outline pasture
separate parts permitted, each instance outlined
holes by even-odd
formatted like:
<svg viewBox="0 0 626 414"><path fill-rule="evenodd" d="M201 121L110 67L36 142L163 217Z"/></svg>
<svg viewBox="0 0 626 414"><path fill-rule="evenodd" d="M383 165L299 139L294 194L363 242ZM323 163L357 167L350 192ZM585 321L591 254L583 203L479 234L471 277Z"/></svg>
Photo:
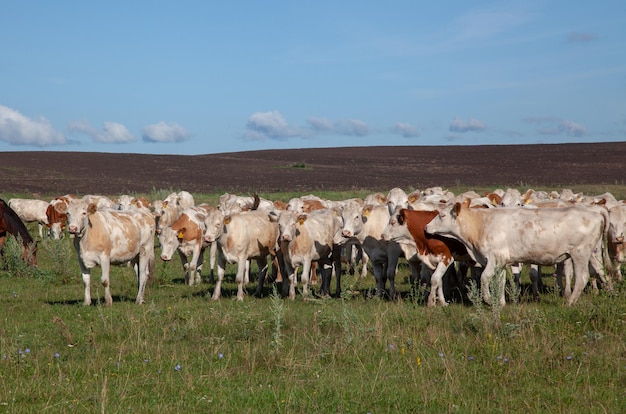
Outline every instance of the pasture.
<svg viewBox="0 0 626 414"><path fill-rule="evenodd" d="M185 286L179 259L164 263L157 258L154 276L147 287L144 306L133 303L138 287L131 268L121 266L111 268L112 307L105 307L103 289L99 282L100 268L94 268L92 279L93 306L82 306L83 288L76 257L69 236L61 240L40 240L38 254L39 268L27 268L20 260L21 252L12 239L8 239L0 273L0 412L238 412L336 412L361 413L412 412L490 413L515 412L624 412L626 408L626 294L624 285L616 284L614 291L585 292L574 307L565 307L563 298L555 293L551 268L543 268L544 291L538 304L530 300L531 294L524 291L520 301L511 301L504 307L482 305L479 300L453 303L446 307L425 308L423 288L413 293L408 285L408 266L401 264L396 285L402 297L398 302L373 297L375 284L371 273L364 279L345 273L342 280L342 298L287 301L278 297L270 284L265 286L263 298L252 297L255 287L252 279L244 303L236 302L235 266L228 267L221 301L210 301L214 286L206 282L208 263L207 257L201 286ZM571 187L592 195L610 191L618 198L626 198L626 186ZM369 194L365 191L316 194L329 199L341 199ZM194 194L197 202L215 203L219 194ZM260 196L284 200L299 194L275 193ZM35 236L35 225L28 229Z"/></svg>

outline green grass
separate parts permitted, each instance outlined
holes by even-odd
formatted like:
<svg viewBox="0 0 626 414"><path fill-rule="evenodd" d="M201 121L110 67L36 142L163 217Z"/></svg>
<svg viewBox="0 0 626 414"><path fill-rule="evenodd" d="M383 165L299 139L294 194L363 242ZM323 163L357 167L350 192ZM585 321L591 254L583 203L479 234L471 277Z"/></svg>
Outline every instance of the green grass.
<svg viewBox="0 0 626 414"><path fill-rule="evenodd" d="M103 288L99 285L100 268L92 271L93 306L84 307L82 282L69 237L60 241L39 241L39 269L25 269L12 261L10 270L0 269L0 412L244 412L327 413L450 412L455 413L560 412L613 413L626 411L626 307L624 285L618 284L613 292L585 293L574 307L566 307L562 298L554 294L550 268L543 270L548 291L537 304L525 292L521 300L501 308L454 303L446 307L426 308L420 296L410 295L407 266L401 264L397 284L403 300L392 302L371 297L374 286L371 274L365 279L343 275L343 298L287 301L276 297L267 285L264 298L246 297L244 303L236 302L235 267L228 267L221 301L210 301L213 285L185 286L178 258L166 264L159 260L143 306L135 305L136 283L131 269L121 265L112 269L111 282L114 306L103 307ZM9 238L2 266L14 255Z"/></svg>

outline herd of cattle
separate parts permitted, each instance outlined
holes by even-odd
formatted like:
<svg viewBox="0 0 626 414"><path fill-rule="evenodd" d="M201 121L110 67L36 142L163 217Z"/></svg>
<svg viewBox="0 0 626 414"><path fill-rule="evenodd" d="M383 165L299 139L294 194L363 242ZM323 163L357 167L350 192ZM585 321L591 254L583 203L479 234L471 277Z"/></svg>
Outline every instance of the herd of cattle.
<svg viewBox="0 0 626 414"><path fill-rule="evenodd" d="M35 199L11 199L7 204L0 199L0 250L7 232L21 238L24 245L24 258L36 266L36 243L27 232L24 222L38 222L40 237L61 238L67 232L73 240L84 284L84 304L91 305L90 270L97 265L101 266L106 305L112 305L109 276L111 264L132 263L138 279L137 304L144 303L144 289L155 265L155 237L159 242L162 260L167 261L177 252L182 261L186 284L200 284L205 249L210 251L210 283L215 283L212 299L219 300L227 262L236 264L237 300L244 300L244 287L249 282L250 260L255 260L259 270L256 294L260 296L269 268L268 257L272 265L272 281L283 281L283 295L295 299L298 274L304 298L310 295L309 284L321 276L319 295L330 295L332 276L336 279L335 295L341 295L342 262L347 262L353 272L357 260L362 262L361 277L371 268L376 281L376 293L396 298L395 275L400 257L407 261L411 270L411 281L431 283L427 305L447 304L443 287L450 272L463 280L468 272L479 279L484 302L505 304L505 277L499 277L499 298L492 298L489 286L493 277L503 275L509 265L518 283L521 265L530 264L534 296L541 280L537 265L556 265L560 290L570 306L575 303L590 280L610 290L613 280L621 281L621 265L624 261L624 228L626 224L626 201L618 200L610 193L590 197L567 189L558 192L499 190L483 195L470 191L457 195L438 187L408 193L399 188L361 198L333 201L310 195L291 199L287 203L258 197L223 194L217 206L195 203L193 196L185 191L170 194L166 199L155 201L124 195L114 200L104 196L89 195L79 198L68 194L48 202ZM217 260L217 278L214 282L213 269Z"/></svg>

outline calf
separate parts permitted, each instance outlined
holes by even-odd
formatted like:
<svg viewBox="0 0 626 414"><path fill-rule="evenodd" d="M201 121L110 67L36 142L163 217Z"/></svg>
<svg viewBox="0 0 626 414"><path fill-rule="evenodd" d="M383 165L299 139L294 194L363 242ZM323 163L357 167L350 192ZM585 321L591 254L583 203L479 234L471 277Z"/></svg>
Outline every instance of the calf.
<svg viewBox="0 0 626 414"><path fill-rule="evenodd" d="M91 305L90 283L91 269L97 265L101 266L102 271L101 280L105 290L105 302L107 306L112 305L112 297L110 291L110 265L130 262L133 266L138 280L138 291L136 299L137 304L144 303L144 293L147 281L151 275L154 267L154 240L155 222L151 214L141 210L120 211L108 209L98 210L95 203L86 203L84 199L71 202L67 212L69 221L68 230L70 234L74 235L74 246L76 250L84 284L84 305Z"/></svg>

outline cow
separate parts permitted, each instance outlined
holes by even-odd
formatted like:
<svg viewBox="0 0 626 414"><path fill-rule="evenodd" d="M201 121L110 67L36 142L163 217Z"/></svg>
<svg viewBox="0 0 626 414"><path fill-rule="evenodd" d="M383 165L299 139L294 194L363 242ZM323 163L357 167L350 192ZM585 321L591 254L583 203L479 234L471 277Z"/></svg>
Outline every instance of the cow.
<svg viewBox="0 0 626 414"><path fill-rule="evenodd" d="M218 202L218 209L225 215L246 211L261 209L261 210L270 211L274 210L274 204L272 201L261 198L256 194L253 196L239 196L234 194L226 193L221 195Z"/></svg>
<svg viewBox="0 0 626 414"><path fill-rule="evenodd" d="M535 209L515 208L471 209L459 203L455 203L438 214L424 229L427 233L456 238L464 244L472 258L483 267L481 282L483 300L487 303L492 303L489 284L496 271L502 273L505 265L517 263L533 263L543 265L551 265L571 259L575 278L575 286L568 300L568 306L575 304L589 279L589 265L594 252L608 231L608 212L603 208L594 209L578 207ZM504 290L505 278L501 276L499 304L505 306L505 294Z"/></svg>
<svg viewBox="0 0 626 414"><path fill-rule="evenodd" d="M398 187L394 187L388 192L387 197L387 204L390 215L399 207L402 208L408 208L409 203L408 196L404 190Z"/></svg>
<svg viewBox="0 0 626 414"><path fill-rule="evenodd" d="M76 199L76 196L72 194L68 194L57 197L50 201L46 211L47 220L50 227L50 233L53 239L59 239L64 236L64 231L67 225L67 216L66 212L71 201Z"/></svg>
<svg viewBox="0 0 626 414"><path fill-rule="evenodd" d="M147 281L151 277L154 267L154 241L155 223L154 218L150 213L139 210L119 211L106 208L98 209L96 203L87 203L84 199L71 202L68 208L68 232L74 236L74 246L76 251L84 285L84 305L91 305L90 285L91 279L91 269L97 265L102 268L101 282L105 289L105 305L112 306L112 300L110 289L110 265L130 262L133 266L138 280L138 291L135 303L140 304L144 303L144 294Z"/></svg>
<svg viewBox="0 0 626 414"><path fill-rule="evenodd" d="M263 286L268 268L267 256L271 256L273 262L277 255L278 225L268 217L268 212L263 210L244 211L230 215L224 215L220 209L214 209L209 212L205 218L205 226L204 241L208 243L216 243L217 251L218 278L211 300L218 300L221 296L221 287L227 263L237 263L236 283L238 287L237 300L244 301L244 286L248 282L249 260L255 260L259 270L256 296L261 296ZM274 269L277 270L276 263Z"/></svg>
<svg viewBox="0 0 626 414"><path fill-rule="evenodd" d="M297 269L302 265L301 280L303 287L302 294L305 299L310 295L308 287L310 271L312 262L316 262L322 277L320 292L321 296L330 296L330 280L334 271L337 280L335 293L338 297L341 293L341 249L338 243L342 224L341 219L336 211L328 209L320 209L307 214L288 210L283 211L278 214L272 212L268 213L271 220L279 225L279 244L284 260L284 279L286 275L289 281L288 292L286 290L287 285L283 281L283 294L287 294L291 300L295 299L295 289L297 282Z"/></svg>
<svg viewBox="0 0 626 414"><path fill-rule="evenodd" d="M411 257L413 252L405 252L402 245L394 241L390 242L382 239L382 235L385 227L389 221L390 215L386 204L367 204L363 206L358 203L347 203L341 211L342 223L342 229L341 233L344 243L354 240L358 242L371 263L377 286L376 293L380 296L385 295L386 281L389 280L389 297L396 299L395 278L396 267L400 257Z"/></svg>
<svg viewBox="0 0 626 414"><path fill-rule="evenodd" d="M40 238L44 237L43 232L43 228L49 226L48 219L46 213L49 203L43 200L35 199L12 198L8 200L8 204L24 223L30 223L34 222L38 223L38 233Z"/></svg>
<svg viewBox="0 0 626 414"><path fill-rule="evenodd" d="M396 209L390 218L382 234L383 240L401 243L410 241L414 243L417 259L425 266L433 272L430 279L431 289L427 302L427 306L436 306L437 299L442 306L448 305L444 296L442 279L445 273L456 260L470 260L465 246L457 240L438 236L427 235L424 230L426 224L432 220L439 212L433 211L421 211L405 209Z"/></svg>
<svg viewBox="0 0 626 414"><path fill-rule="evenodd" d="M7 233L8 233L21 240L23 247L22 259L27 263L35 267L37 266L37 259L36 255L37 251L37 245L28 231L26 227L17 214L4 200L0 199L0 251L1 253L5 242Z"/></svg>
<svg viewBox="0 0 626 414"><path fill-rule="evenodd" d="M169 227L163 227L158 234L158 239L161 246L161 259L164 261L169 261L175 252L178 252L185 272L185 282L190 286L201 283L201 273L203 261L204 251L211 244L204 241L205 221L207 214L215 208L205 204L201 204L194 207L190 207L184 210L178 219ZM210 267L213 268L213 262Z"/></svg>

